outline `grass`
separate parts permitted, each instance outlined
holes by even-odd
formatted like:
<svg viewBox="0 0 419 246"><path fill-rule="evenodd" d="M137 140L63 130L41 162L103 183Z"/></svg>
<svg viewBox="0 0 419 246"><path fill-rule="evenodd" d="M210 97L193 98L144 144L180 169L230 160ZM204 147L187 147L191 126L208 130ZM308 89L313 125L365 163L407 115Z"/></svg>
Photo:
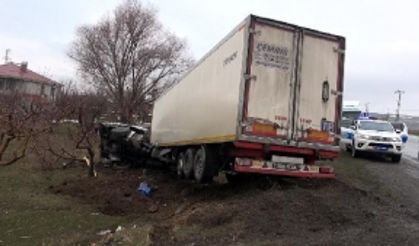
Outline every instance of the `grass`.
<svg viewBox="0 0 419 246"><path fill-rule="evenodd" d="M355 159L348 153L342 150L338 159L331 164L334 168L337 175L337 179L358 189L374 194L384 196L382 197L394 198L394 194L380 181L379 177L372 173L366 166L371 165L371 160L363 158L359 158Z"/></svg>
<svg viewBox="0 0 419 246"><path fill-rule="evenodd" d="M127 222L127 218L115 216L109 216L97 213L95 207L79 203L73 198L51 193L47 187L59 184L70 177L80 175L86 175L83 171L75 168L66 170L58 169L45 171L30 166L26 163L18 163L8 167L0 168L0 245L72 245L89 241L99 231L105 229L114 229L119 225Z"/></svg>
<svg viewBox="0 0 419 246"><path fill-rule="evenodd" d="M419 136L419 129L409 129L409 134Z"/></svg>
<svg viewBox="0 0 419 246"><path fill-rule="evenodd" d="M86 175L86 171L78 168L43 170L35 166L36 160L28 160L8 167L0 168L0 245L87 245L92 241L96 241L96 233L101 230L114 229L119 225L125 225L133 222L133 217L127 216L110 216L99 213L96 207L82 202L72 197L52 193L50 187L59 185L68 180L77 180L77 177ZM366 167L370 161L361 159L354 159L347 153L342 152L341 157L332 164L336 171L339 180L360 189L370 192L386 192L378 180ZM125 232L137 242L147 243L147 236L151 229L146 226L140 228L129 230ZM216 234L222 228L214 228L208 232Z"/></svg>

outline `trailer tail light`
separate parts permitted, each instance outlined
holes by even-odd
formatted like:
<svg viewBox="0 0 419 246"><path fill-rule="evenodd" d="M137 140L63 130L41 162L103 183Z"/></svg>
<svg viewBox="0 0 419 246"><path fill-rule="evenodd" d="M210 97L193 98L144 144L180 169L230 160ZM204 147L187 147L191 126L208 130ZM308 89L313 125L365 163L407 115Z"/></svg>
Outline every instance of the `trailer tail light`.
<svg viewBox="0 0 419 246"><path fill-rule="evenodd" d="M256 135L271 136L275 136L277 135L277 131L275 126L273 124L257 122L253 122L251 126L251 132Z"/></svg>
<svg viewBox="0 0 419 246"><path fill-rule="evenodd" d="M334 172L334 169L331 167L325 166L323 166L319 168L319 172L325 174L329 174Z"/></svg>
<svg viewBox="0 0 419 246"><path fill-rule="evenodd" d="M307 139L313 141L321 141L325 142L330 141L330 134L327 132L312 129L308 129L307 132Z"/></svg>

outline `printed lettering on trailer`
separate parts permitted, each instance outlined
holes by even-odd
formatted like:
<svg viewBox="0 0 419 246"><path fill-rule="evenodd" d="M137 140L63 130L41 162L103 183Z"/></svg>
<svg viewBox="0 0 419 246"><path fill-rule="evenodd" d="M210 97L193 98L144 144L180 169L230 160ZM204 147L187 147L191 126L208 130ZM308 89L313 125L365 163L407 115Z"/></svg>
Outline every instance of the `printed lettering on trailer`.
<svg viewBox="0 0 419 246"><path fill-rule="evenodd" d="M263 42L260 42L256 44L254 60L255 64L264 66L269 67L278 68L284 70L289 70L290 64L289 51L287 47L281 46L276 45Z"/></svg>
<svg viewBox="0 0 419 246"><path fill-rule="evenodd" d="M223 65L225 66L227 65L237 58L237 51L235 52L231 55L224 59Z"/></svg>

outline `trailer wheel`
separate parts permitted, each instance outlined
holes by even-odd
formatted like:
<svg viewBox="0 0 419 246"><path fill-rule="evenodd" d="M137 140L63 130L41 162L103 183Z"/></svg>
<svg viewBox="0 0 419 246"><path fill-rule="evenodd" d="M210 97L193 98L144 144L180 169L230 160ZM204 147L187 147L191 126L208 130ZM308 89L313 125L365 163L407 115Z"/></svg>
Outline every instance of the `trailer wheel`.
<svg viewBox="0 0 419 246"><path fill-rule="evenodd" d="M185 178L191 178L193 172L194 162L195 150L191 148L190 148L188 149L187 149L184 155L184 162L182 170L183 170L183 174Z"/></svg>
<svg viewBox="0 0 419 246"><path fill-rule="evenodd" d="M185 177L184 174L183 167L184 169L185 162L185 158L183 153L179 153L179 154L177 158L177 174L178 178L183 179Z"/></svg>
<svg viewBox="0 0 419 246"><path fill-rule="evenodd" d="M204 183L211 182L213 178L215 171L214 173L216 162L216 154L215 149L209 146L204 145L196 151L194 159L194 174L195 180L199 183Z"/></svg>

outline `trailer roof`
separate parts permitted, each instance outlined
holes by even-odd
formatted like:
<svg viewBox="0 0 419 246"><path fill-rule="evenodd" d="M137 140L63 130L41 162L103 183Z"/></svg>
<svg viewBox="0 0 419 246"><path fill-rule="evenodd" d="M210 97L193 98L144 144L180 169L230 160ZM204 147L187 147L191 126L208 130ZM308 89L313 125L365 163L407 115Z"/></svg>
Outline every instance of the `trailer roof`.
<svg viewBox="0 0 419 246"><path fill-rule="evenodd" d="M272 19L258 16L256 15L250 14L242 21L219 42L211 49L189 69L175 82L168 88L167 88L165 92L160 95L156 100L157 101L163 96L171 89L175 86L185 77L198 66L208 57L228 40L232 36L239 30L247 23L253 20L258 22L270 24L281 27L285 28L298 30L298 29L302 30L307 33L310 33L316 36L332 39L343 42L343 48L345 48L345 38L342 36L319 31L314 29L304 27L293 24Z"/></svg>
<svg viewBox="0 0 419 246"><path fill-rule="evenodd" d="M314 29L301 26L273 19L264 17L262 17L251 14L248 18L253 18L258 22L266 23L271 24L282 27L295 29L299 29L310 33L315 34L318 36L322 36L338 40L346 40L343 36L320 31Z"/></svg>

